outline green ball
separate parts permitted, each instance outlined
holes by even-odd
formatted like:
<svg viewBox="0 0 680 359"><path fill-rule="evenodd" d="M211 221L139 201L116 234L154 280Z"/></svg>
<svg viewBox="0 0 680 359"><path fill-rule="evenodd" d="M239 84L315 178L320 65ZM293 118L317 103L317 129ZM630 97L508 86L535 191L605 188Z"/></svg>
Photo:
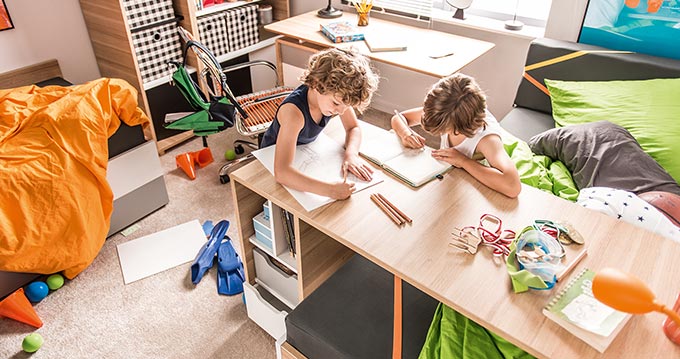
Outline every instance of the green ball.
<svg viewBox="0 0 680 359"><path fill-rule="evenodd" d="M30 353L35 352L40 349L44 342L43 337L37 333L33 333L26 336L23 340L22 344L22 348L25 352Z"/></svg>
<svg viewBox="0 0 680 359"><path fill-rule="evenodd" d="M225 152L225 159L229 161L233 160L236 158L236 154L234 150L232 149L230 149Z"/></svg>
<svg viewBox="0 0 680 359"><path fill-rule="evenodd" d="M50 290L54 290L58 289L62 287L64 283L64 279L62 275L58 274L53 274L48 277L46 281L47 285L48 286Z"/></svg>

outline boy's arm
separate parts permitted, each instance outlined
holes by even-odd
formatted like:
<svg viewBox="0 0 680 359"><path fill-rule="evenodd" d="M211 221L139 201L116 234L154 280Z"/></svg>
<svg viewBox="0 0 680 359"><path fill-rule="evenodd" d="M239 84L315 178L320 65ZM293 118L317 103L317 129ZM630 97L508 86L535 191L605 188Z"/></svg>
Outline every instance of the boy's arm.
<svg viewBox="0 0 680 359"><path fill-rule="evenodd" d="M395 114L391 119L391 126L402 142L404 146L411 148L420 148L424 146L425 142L425 138L414 132L409 128L411 127L420 124L423 113L422 107L417 107L401 112L401 115L406 119L407 123L405 123L401 117Z"/></svg>
<svg viewBox="0 0 680 359"><path fill-rule="evenodd" d="M353 108L349 108L341 114L340 117L346 132L345 141L345 157L343 163L343 171L350 171L358 177L369 182L372 178L373 170L363 159L359 157L359 150L362 139L362 133L355 113Z"/></svg>
<svg viewBox="0 0 680 359"><path fill-rule="evenodd" d="M517 197L521 190L521 184L517 170L514 164L504 150L501 138L497 135L488 135L481 139L478 144L476 150L483 154L489 164L489 168L474 160L466 158L461 167L482 183L491 188L511 198Z"/></svg>
<svg viewBox="0 0 680 359"><path fill-rule="evenodd" d="M304 119L302 114L297 107L291 104L284 104L279 110L277 117L281 126L277 137L274 164L274 172L276 181L281 184L293 189L306 192L310 192L337 199L343 199L349 197L353 191L354 183L339 183L333 184L324 182L306 175L292 167L294 158L298 135L304 125Z"/></svg>

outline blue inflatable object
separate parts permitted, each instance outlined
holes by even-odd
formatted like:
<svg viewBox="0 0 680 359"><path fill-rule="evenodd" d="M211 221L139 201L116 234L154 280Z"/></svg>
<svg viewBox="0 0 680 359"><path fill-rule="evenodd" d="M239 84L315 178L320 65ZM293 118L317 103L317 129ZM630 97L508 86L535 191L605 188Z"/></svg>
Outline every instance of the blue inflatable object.
<svg viewBox="0 0 680 359"><path fill-rule="evenodd" d="M25 287L25 294L29 301L35 303L39 302L47 296L49 292L49 289L46 283L42 281L36 281L29 284Z"/></svg>
<svg viewBox="0 0 680 359"><path fill-rule="evenodd" d="M218 264L217 279L218 293L226 295L235 295L243 292L243 284L245 280L243 265L238 255L231 244L231 240L227 236L227 241L222 242L218 250Z"/></svg>
<svg viewBox="0 0 680 359"><path fill-rule="evenodd" d="M214 258L221 243L229 227L229 221L225 220L222 220L215 225L205 245L201 247L194 261L191 266L191 279L193 284L198 284L207 270L212 267Z"/></svg>

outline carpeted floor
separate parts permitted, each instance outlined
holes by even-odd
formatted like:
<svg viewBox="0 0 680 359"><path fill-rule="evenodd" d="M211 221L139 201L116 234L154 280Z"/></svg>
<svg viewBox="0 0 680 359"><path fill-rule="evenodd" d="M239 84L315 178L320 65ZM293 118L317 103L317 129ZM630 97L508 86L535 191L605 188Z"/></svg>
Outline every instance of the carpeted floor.
<svg viewBox="0 0 680 359"><path fill-rule="evenodd" d="M217 172L225 161L223 155L237 137L234 128L209 137L208 142L216 161L205 168L197 169L197 179L192 181L175 165L174 158L177 154L202 149L201 139L197 138L187 141L160 157L170 198L169 204L139 221L137 230L126 237L119 233L109 238L96 259L84 272L33 306L45 325L39 329L8 319L0 319L0 358L223 358L256 359L276 358L274 340L247 317L246 308L240 295L230 297L217 294L215 268L211 269L195 287L191 282L188 263L124 286L115 245L196 219L202 223L207 220L233 219L233 206L230 185L220 185ZM34 332L41 334L45 341L43 347L32 355L21 351L23 337ZM369 110L363 118L367 121L385 128L389 125L390 114ZM234 247L239 249L238 238L234 223L227 234L235 241Z"/></svg>

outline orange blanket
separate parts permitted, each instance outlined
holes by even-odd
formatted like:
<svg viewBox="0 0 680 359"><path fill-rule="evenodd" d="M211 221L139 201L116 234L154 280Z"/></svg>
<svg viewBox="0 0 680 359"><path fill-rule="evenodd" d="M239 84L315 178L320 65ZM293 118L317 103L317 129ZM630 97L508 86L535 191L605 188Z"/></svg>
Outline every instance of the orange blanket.
<svg viewBox="0 0 680 359"><path fill-rule="evenodd" d="M124 80L103 78L85 84L68 87L51 86L43 88L30 86L0 91L0 270L49 274L64 270L65 277L72 278L81 272L93 261L106 239L113 207L113 195L106 178L108 159L107 139L119 128L121 119L129 125L148 124L149 120L137 106L137 91Z"/></svg>

